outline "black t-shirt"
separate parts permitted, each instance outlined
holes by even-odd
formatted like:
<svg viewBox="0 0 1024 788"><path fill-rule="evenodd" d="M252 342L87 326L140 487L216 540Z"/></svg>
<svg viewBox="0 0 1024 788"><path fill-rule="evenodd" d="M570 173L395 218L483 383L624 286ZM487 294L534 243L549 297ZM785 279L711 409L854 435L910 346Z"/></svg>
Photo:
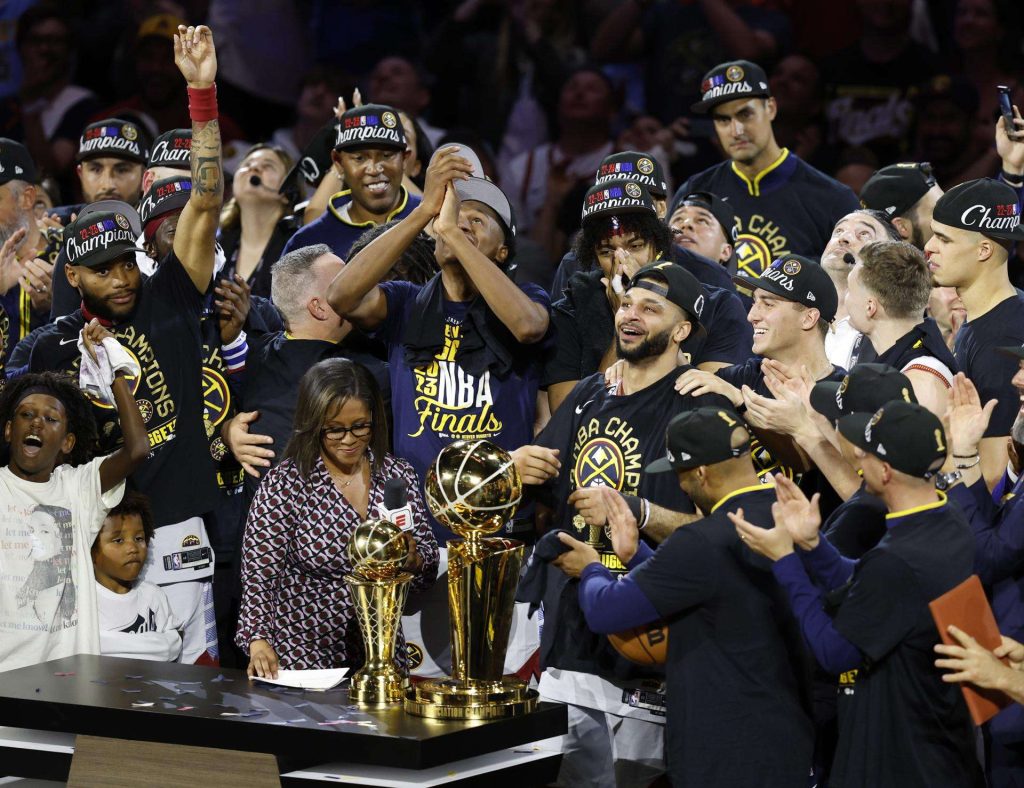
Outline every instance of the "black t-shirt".
<svg viewBox="0 0 1024 788"><path fill-rule="evenodd" d="M926 318L881 354L869 359L861 355L860 362L872 361L890 366L900 371L916 359L931 356L942 362L955 374L958 370L956 359L945 343L933 318Z"/></svg>
<svg viewBox="0 0 1024 788"><path fill-rule="evenodd" d="M775 398L765 383L761 365L763 358L753 356L743 363L718 370L715 374L739 390L745 384L759 395L770 398ZM752 441L751 448L755 466L762 476L784 470L779 462L755 436ZM839 382L845 377L846 372L842 367L834 366L831 373L820 380ZM821 476L815 469L804 476Z"/></svg>
<svg viewBox="0 0 1024 788"><path fill-rule="evenodd" d="M862 652L864 659L860 668L841 675L838 701L839 737L830 785L911 788L917 786L984 786L984 781L975 752L974 732L959 685L942 682L942 671L934 667L934 646L940 640L927 604L968 578L973 570L974 544L969 526L959 509L947 503L892 513L887 520L888 531L876 548L863 555L834 617L835 629Z"/></svg>
<svg viewBox="0 0 1024 788"><path fill-rule="evenodd" d="M1019 359L998 352L997 347L1020 347L1024 342L1024 297L1016 294L1001 302L982 316L966 321L957 332L954 349L954 355L959 368L976 385L982 404L993 399L999 399L983 437L1007 436L1020 407L1020 395L1010 381L1019 369Z"/></svg>
<svg viewBox="0 0 1024 788"><path fill-rule="evenodd" d="M299 381L312 366L327 358L347 358L362 364L370 370L381 387L386 413L390 414L390 388L387 365L369 352L372 343L356 332L352 332L340 344L322 340L289 338L284 331L250 337L243 392L240 396L240 409L246 411L259 410L260 416L250 427L253 433L272 436L274 442L268 448L275 452L274 464L281 460L292 431ZM246 475L245 490L247 499L251 500L260 481Z"/></svg>
<svg viewBox="0 0 1024 788"><path fill-rule="evenodd" d="M886 63L876 63L865 58L859 43L837 54L823 64L822 74L827 94L825 110L829 126L829 144L839 147L862 146L874 152L882 164L903 160L909 144L915 111L908 90L928 81L939 70L936 58L924 47L909 40L898 56Z"/></svg>
<svg viewBox="0 0 1024 788"><path fill-rule="evenodd" d="M601 360L615 338L614 317L598 270L573 275L562 299L552 306L551 318L557 337L546 357L541 382L543 388L559 382L580 380L598 371ZM690 355L690 364L695 365L705 362L738 363L749 356L752 339L752 327L747 321L742 303L735 291L704 285L706 300L701 317L703 331L694 332L683 344L682 349Z"/></svg>
<svg viewBox="0 0 1024 788"><path fill-rule="evenodd" d="M140 379L131 381L134 395L147 426L151 455L131 476L132 485L150 497L156 526L176 523L212 510L216 499L215 475L204 425L202 337L199 324L204 299L173 252L142 285L135 313L130 319L111 328L123 348L135 356L142 370ZM76 341L86 321L80 309L58 320L55 332L43 332L33 348L29 363L30 372L57 371L78 375L81 358ZM101 452L113 451L122 439L117 413L113 406L93 400L93 409L99 431Z"/></svg>
<svg viewBox="0 0 1024 788"><path fill-rule="evenodd" d="M848 558L857 559L876 546L886 532L886 523L885 516L889 511L879 497L869 494L863 485L835 509L821 527L821 532L842 555Z"/></svg>
<svg viewBox="0 0 1024 788"><path fill-rule="evenodd" d="M735 245L738 275L756 277L776 259L788 254L801 254L817 259L829 240L834 226L839 219L860 207L857 197L849 188L807 164L794 154L785 150L779 160L767 168L754 180L748 180L735 169L732 161L724 161L689 178L677 191L673 198L670 215L686 195L695 191L708 191L728 201L736 215L738 235Z"/></svg>
<svg viewBox="0 0 1024 788"><path fill-rule="evenodd" d="M717 395L681 396L673 389L674 380L689 367L679 367L644 389L628 396L615 396L607 390L602 373L590 376L578 383L535 442L540 445L559 450L562 472L547 485L553 496L556 526L595 543L603 564L616 574L626 572L603 528L589 528L566 500L579 487L606 485L625 494L638 495L674 511L693 512L693 506L672 473L645 474L645 466L665 453L665 435L668 423L677 413L703 406L729 406L725 399ZM651 675L618 655L604 637L589 632L577 599L578 580L571 581L559 570L550 566L544 603L545 617L541 647L541 665L623 678Z"/></svg>
<svg viewBox="0 0 1024 788"><path fill-rule="evenodd" d="M629 574L669 624L667 679L667 755L673 786L762 786L766 788L806 786L813 756L813 728L802 704L799 686L804 677L793 672L802 649L787 599L774 580L767 562L757 560L742 544L726 512L743 508L745 518L761 527L772 528L771 504L776 500L774 488L756 487L740 489L723 501L704 519L676 530L660 545L655 555Z"/></svg>

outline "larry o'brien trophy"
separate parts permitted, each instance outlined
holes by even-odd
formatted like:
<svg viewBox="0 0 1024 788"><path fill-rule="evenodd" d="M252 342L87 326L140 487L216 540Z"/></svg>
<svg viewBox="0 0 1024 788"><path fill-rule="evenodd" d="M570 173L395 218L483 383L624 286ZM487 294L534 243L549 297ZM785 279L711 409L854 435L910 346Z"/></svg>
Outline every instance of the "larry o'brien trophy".
<svg viewBox="0 0 1024 788"><path fill-rule="evenodd" d="M454 442L442 450L427 473L424 484L426 503L435 518L463 538L447 542L452 677L424 680L406 692L405 710L412 714L436 719L479 720L512 716L534 710L538 696L522 679L502 675L511 627L514 599L524 555L524 544L514 540L492 537L513 515L522 495L522 483L510 454L487 440Z"/></svg>
<svg viewBox="0 0 1024 788"><path fill-rule="evenodd" d="M346 550L353 566L353 572L345 578L356 613L366 652L366 664L351 676L349 694L351 701L364 704L379 705L401 701L409 684L408 676L399 671L394 664L395 640L405 606L411 574L401 571L409 553L406 533L388 520L370 519L357 526Z"/></svg>

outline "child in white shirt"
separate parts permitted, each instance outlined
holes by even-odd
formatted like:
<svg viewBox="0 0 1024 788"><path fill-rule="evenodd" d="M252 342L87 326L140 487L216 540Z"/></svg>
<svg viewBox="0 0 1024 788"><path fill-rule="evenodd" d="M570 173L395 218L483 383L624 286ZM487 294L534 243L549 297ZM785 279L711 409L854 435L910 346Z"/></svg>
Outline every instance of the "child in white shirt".
<svg viewBox="0 0 1024 788"><path fill-rule="evenodd" d="M175 617L165 594L157 585L136 580L147 558L147 545L152 536L154 527L148 500L143 494L128 491L118 505L109 512L91 550L99 605L100 651L101 655L161 661L178 661L182 648L181 622Z"/></svg>

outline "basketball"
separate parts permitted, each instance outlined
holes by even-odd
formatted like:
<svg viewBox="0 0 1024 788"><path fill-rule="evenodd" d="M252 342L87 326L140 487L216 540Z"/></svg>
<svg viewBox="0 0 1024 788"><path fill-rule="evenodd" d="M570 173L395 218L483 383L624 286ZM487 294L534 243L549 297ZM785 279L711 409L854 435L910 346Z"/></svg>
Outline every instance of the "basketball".
<svg viewBox="0 0 1024 788"><path fill-rule="evenodd" d="M617 633L609 634L607 639L619 654L633 662L643 665L662 665L666 663L668 639L668 625L663 622L659 621Z"/></svg>
<svg viewBox="0 0 1024 788"><path fill-rule="evenodd" d="M514 514L522 496L522 482L511 455L503 449L487 440L455 441L444 448L428 469L424 481L425 502L435 518L456 533L465 538L471 533L486 535L498 531Z"/></svg>

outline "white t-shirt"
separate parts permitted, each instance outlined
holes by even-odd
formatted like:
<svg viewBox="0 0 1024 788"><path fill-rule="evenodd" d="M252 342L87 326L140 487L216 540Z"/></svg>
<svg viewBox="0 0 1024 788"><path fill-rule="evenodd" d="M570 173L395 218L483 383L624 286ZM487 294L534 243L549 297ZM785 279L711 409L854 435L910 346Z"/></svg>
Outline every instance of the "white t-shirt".
<svg viewBox="0 0 1024 788"><path fill-rule="evenodd" d="M0 672L80 653L100 654L95 588L90 549L109 509L119 503L124 493L124 482L101 495L99 467L105 457L98 457L81 467L58 466L47 482L29 482L17 476L5 467L0 470L0 655Z"/></svg>
<svg viewBox="0 0 1024 788"><path fill-rule="evenodd" d="M177 660L181 652L182 641L179 631L183 626L173 612L165 593L156 585L139 580L133 588L125 593L116 593L96 582L97 589L100 633L100 654L110 656L168 662Z"/></svg>

